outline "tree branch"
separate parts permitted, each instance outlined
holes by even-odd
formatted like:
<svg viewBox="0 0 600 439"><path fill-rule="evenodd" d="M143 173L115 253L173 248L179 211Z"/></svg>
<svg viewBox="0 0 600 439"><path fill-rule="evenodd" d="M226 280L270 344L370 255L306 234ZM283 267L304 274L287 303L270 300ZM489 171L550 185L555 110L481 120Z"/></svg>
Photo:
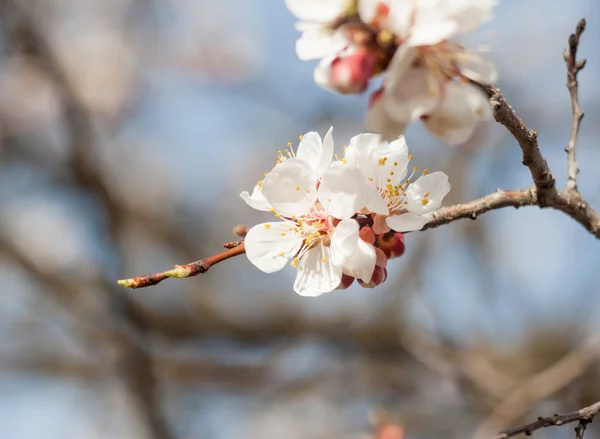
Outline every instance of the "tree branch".
<svg viewBox="0 0 600 439"><path fill-rule="evenodd" d="M581 122L584 115L579 105L578 94L578 82L577 77L580 70L584 68L587 60L583 59L578 61L576 57L579 44L580 38L585 29L586 23L585 19L581 19L577 25L575 33L571 34L568 41L569 46L564 53L564 57L567 68L567 86L571 98L573 119L572 124L572 130L570 140L566 149L568 160L568 174L566 190L577 191L577 175L579 171L576 161L576 145Z"/></svg>
<svg viewBox="0 0 600 439"><path fill-rule="evenodd" d="M206 272L214 265L231 258L245 253L245 246L243 241L234 241L224 244L227 250L203 259L183 265L175 265L174 269L147 275L122 280L118 280L118 284L124 287L133 289L142 288L155 285L168 278L186 278L195 276Z"/></svg>
<svg viewBox="0 0 600 439"><path fill-rule="evenodd" d="M535 130L528 128L522 120L508 103L498 88L486 85L480 85L483 91L489 96L495 120L502 125L505 126L517 141L522 151L523 158L522 163L529 168L532 178L537 189L538 199L538 204L542 207L550 206L550 201L556 193L555 180L549 167L539 148L537 139L538 134Z"/></svg>
<svg viewBox="0 0 600 439"><path fill-rule="evenodd" d="M596 415L600 412L600 402L597 402L592 405L570 413L561 415L557 414L550 417L540 417L534 422L517 427L504 431L497 435L495 439L506 439L521 434L531 435L531 433L539 429L552 426L560 426L578 421L586 424L591 422ZM577 438L581 438L586 427L582 427L581 433L577 432Z"/></svg>
<svg viewBox="0 0 600 439"><path fill-rule="evenodd" d="M493 193L484 197L465 203L442 208L434 212L434 219L425 225L423 230L431 229L464 218L468 218L474 220L480 215L489 211L506 207L518 207L537 205L537 198L535 188L505 191L498 189Z"/></svg>

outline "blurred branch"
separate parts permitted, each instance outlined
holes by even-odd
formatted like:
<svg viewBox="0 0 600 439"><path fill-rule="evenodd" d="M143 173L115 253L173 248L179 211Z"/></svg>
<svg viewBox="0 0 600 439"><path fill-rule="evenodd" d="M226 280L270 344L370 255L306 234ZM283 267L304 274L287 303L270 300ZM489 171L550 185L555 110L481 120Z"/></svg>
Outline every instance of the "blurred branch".
<svg viewBox="0 0 600 439"><path fill-rule="evenodd" d="M567 68L567 87L569 91L571 99L573 117L571 137L568 146L565 150L568 156L568 176L566 190L571 191L577 191L577 175L579 171L576 161L576 145L581 122L584 116L579 105L578 92L578 82L577 78L579 71L583 69L586 63L585 59L577 61L577 54L580 38L585 29L586 23L585 19L581 19L577 25L575 32L568 39L569 48L565 50L564 57Z"/></svg>
<svg viewBox="0 0 600 439"><path fill-rule="evenodd" d="M504 431L497 435L495 439L506 439L519 434L531 435L535 431L542 428L554 426L561 426L570 423L579 421L581 423L576 427L577 439L582 438L586 427L600 411L600 401L594 404L571 413L561 415L557 414L550 417L539 417L537 421Z"/></svg>
<svg viewBox="0 0 600 439"><path fill-rule="evenodd" d="M186 278L195 276L206 272L214 265L231 258L245 253L245 246L243 241L238 242L229 242L223 245L227 250L203 259L184 265L175 265L175 268L162 272L121 280L118 281L118 284L124 287L133 289L142 288L155 285L168 278Z"/></svg>
<svg viewBox="0 0 600 439"><path fill-rule="evenodd" d="M515 421L521 416L536 402L549 396L562 389L583 373L589 367L597 361L600 355L600 336L591 336L580 347L567 354L551 366L545 369L526 381L515 389L495 408L490 416L478 427L474 437L478 439L484 439L488 437L501 426Z"/></svg>
<svg viewBox="0 0 600 439"><path fill-rule="evenodd" d="M70 168L77 183L95 194L106 209L109 220L109 241L116 249L118 232L124 214L115 202L93 162L94 130L86 108L79 100L68 79L46 38L32 15L24 10L23 6L14 0L1 0L0 7L1 30L6 34L6 41L16 47L23 48L37 57L56 87L63 105L63 113L71 148ZM128 388L132 403L153 438L170 439L171 435L158 404L156 397L157 388L153 372L152 360L140 343L132 342L132 338L122 335L111 342L119 353L116 369ZM133 302L109 286L103 290L109 303L107 310L112 315L107 315L110 324L114 325L116 321L126 326L134 333L136 338L145 339L149 330L142 315ZM27 268L43 281L48 279L47 274ZM64 307L76 314L70 302L60 301ZM60 295L62 290L58 282L53 288ZM20 258L22 263L27 259Z"/></svg>

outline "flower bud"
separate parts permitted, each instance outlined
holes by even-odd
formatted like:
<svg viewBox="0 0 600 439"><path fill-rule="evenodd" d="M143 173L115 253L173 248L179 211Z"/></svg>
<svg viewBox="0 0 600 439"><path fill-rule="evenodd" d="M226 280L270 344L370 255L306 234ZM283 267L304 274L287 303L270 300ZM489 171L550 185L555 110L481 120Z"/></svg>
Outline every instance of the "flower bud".
<svg viewBox="0 0 600 439"><path fill-rule="evenodd" d="M365 47L359 47L353 53L336 57L329 65L329 71L325 81L327 87L343 94L357 94L363 92L367 87L370 79L374 74L376 63L376 55L371 52Z"/></svg>
<svg viewBox="0 0 600 439"><path fill-rule="evenodd" d="M376 240L377 237L375 233L371 227L367 226L363 226L360 231L359 233L359 237L365 242L369 244L374 244Z"/></svg>
<svg viewBox="0 0 600 439"><path fill-rule="evenodd" d="M344 290L350 287L354 281L355 279L354 277L344 274L343 273L342 278L340 283L336 289L339 290Z"/></svg>
<svg viewBox="0 0 600 439"><path fill-rule="evenodd" d="M358 281L361 286L365 288L374 288L382 283L386 280L387 276L387 269L377 266L376 266L373 273L371 280L368 284L364 282L359 279Z"/></svg>
<svg viewBox="0 0 600 439"><path fill-rule="evenodd" d="M388 259L385 253L379 248L375 248L376 254L376 266L378 266L384 268L388 265L387 264Z"/></svg>
<svg viewBox="0 0 600 439"><path fill-rule="evenodd" d="M379 236L377 242L378 245L388 258L393 258L400 257L404 253L405 249L403 234L398 232L391 232L386 234Z"/></svg>

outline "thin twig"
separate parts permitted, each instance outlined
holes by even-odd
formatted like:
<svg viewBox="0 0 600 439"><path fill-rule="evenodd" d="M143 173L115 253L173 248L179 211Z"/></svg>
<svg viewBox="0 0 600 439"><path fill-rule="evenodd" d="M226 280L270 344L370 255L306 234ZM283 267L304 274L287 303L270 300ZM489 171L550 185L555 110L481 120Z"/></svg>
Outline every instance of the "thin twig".
<svg viewBox="0 0 600 439"><path fill-rule="evenodd" d="M583 69L586 63L585 59L577 61L577 52L581 36L585 29L586 23L585 19L581 19L578 23L576 28L575 33L571 34L568 41L569 46L564 53L564 57L567 68L567 86L571 98L573 119L572 124L572 130L569 143L565 151L568 157L568 176L566 186L566 190L577 191L577 175L579 171L576 161L576 150L577 140L581 122L584 115L579 105L578 92L578 82L577 77L580 70Z"/></svg>
<svg viewBox="0 0 600 439"><path fill-rule="evenodd" d="M533 432L542 428L554 426L560 426L579 421L584 421L586 424L592 421L595 416L600 412L600 402L597 402L592 405L570 413L561 415L559 413L549 417L540 417L534 422L517 427L504 431L497 435L495 439L506 439L521 434L531 435Z"/></svg>
<svg viewBox="0 0 600 439"><path fill-rule="evenodd" d="M506 127L517 141L522 151L523 158L522 163L529 168L532 178L537 189L538 203L542 208L550 205L550 201L556 193L555 180L549 167L539 148L537 137L538 133L534 130L527 127L523 121L516 113L503 96L499 89L486 85L478 85L489 97L495 120L499 123Z"/></svg>
<svg viewBox="0 0 600 439"><path fill-rule="evenodd" d="M186 278L195 276L206 272L214 265L231 258L245 253L245 246L243 241L231 242L225 245L228 249L224 251L206 258L184 265L176 265L174 269L156 273L122 280L118 280L118 284L124 287L133 289L142 288L158 284L168 278Z"/></svg>
<svg viewBox="0 0 600 439"><path fill-rule="evenodd" d="M583 439L585 431L587 426L591 421L586 419L581 419L575 429L576 435L576 439Z"/></svg>
<svg viewBox="0 0 600 439"><path fill-rule="evenodd" d="M562 389L582 374L589 367L597 361L600 354L600 336L591 336L583 344L558 360L554 364L538 373L510 392L501 403L497 405L488 418L480 424L474 436L477 439L483 439L488 437L501 426L514 422L527 411L532 404L553 394Z"/></svg>

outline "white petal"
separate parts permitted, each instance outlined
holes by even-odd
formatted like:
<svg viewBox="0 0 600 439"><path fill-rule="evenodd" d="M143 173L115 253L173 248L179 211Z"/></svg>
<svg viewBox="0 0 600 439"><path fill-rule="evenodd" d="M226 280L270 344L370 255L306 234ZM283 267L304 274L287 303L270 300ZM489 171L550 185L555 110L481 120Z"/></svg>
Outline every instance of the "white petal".
<svg viewBox="0 0 600 439"><path fill-rule="evenodd" d="M299 216L306 214L313 206L316 199L316 178L311 167L307 162L297 159L289 159L278 165L263 179L262 192L264 196L277 212L286 217Z"/></svg>
<svg viewBox="0 0 600 439"><path fill-rule="evenodd" d="M350 275L359 279L366 283L370 282L376 263L376 252L374 247L360 239L359 238L357 249L343 265L342 267L344 274Z"/></svg>
<svg viewBox="0 0 600 439"><path fill-rule="evenodd" d="M378 7L382 0L359 0L358 3L358 11L360 18L364 23L371 24L375 20L377 13Z"/></svg>
<svg viewBox="0 0 600 439"><path fill-rule="evenodd" d="M407 170L409 152L404 137L402 136L389 144L379 135L371 134L362 134L351 139L350 144L346 151L347 163L355 165L361 169L367 180L371 182L378 187L384 187L389 183L393 185L397 184L405 178Z"/></svg>
<svg viewBox="0 0 600 439"><path fill-rule="evenodd" d="M351 4L351 0L286 0L286 5L291 12L298 18L302 20L323 23L332 21L345 14L348 8Z"/></svg>
<svg viewBox="0 0 600 439"><path fill-rule="evenodd" d="M424 68L420 67L413 67L406 71L401 81L387 81L385 88L384 95L382 99L390 118L400 123L409 123L431 112L438 106L442 96L442 86L434 80L430 78L429 72Z"/></svg>
<svg viewBox="0 0 600 439"><path fill-rule="evenodd" d="M419 215L436 210L441 206L443 199L450 190L450 185L447 174L439 171L433 173L421 176L406 189L406 209L411 213ZM427 203L423 204L426 199Z"/></svg>
<svg viewBox="0 0 600 439"><path fill-rule="evenodd" d="M386 220L387 225L393 230L397 232L402 232L417 231L422 229L425 224L429 222L432 218L430 214L420 215L415 215L407 212L399 215L389 216Z"/></svg>
<svg viewBox="0 0 600 439"><path fill-rule="evenodd" d="M494 84L498 79L497 71L493 63L475 55L470 55L467 60L459 63L459 69L463 75L477 82L485 84Z"/></svg>
<svg viewBox="0 0 600 439"><path fill-rule="evenodd" d="M350 141L345 156L348 164L354 165L361 168L373 150L380 148L388 148L388 142L379 134L365 133L354 136Z"/></svg>
<svg viewBox="0 0 600 439"><path fill-rule="evenodd" d="M320 176L332 160L334 147L332 135L333 127L330 127L322 142L318 133L314 132L310 132L303 135L296 153L296 158L307 162L312 168L315 175Z"/></svg>
<svg viewBox="0 0 600 439"><path fill-rule="evenodd" d="M481 91L474 86L455 81L447 84L444 98L441 103L424 121L426 128L434 135L449 145L456 145L467 141L471 136L475 128L478 121L491 119L492 114L488 99Z"/></svg>
<svg viewBox="0 0 600 439"><path fill-rule="evenodd" d="M256 225L249 230L245 238L245 244L246 254L251 263L261 270L267 273L271 273L282 269L286 264L288 260L296 255L300 248L303 241L303 236L296 232L289 230L290 226L287 222L271 222Z"/></svg>
<svg viewBox="0 0 600 439"><path fill-rule="evenodd" d="M322 245L318 245L306 252L300 260L298 266L298 273L294 285L295 292L300 295L315 297L327 292L333 291L340 284L342 276L342 270L341 266L334 264L331 257L331 249Z"/></svg>
<svg viewBox="0 0 600 439"><path fill-rule="evenodd" d="M359 225L357 221L350 219L340 221L331 236L331 242L332 260L335 264L340 265L344 263L357 249L359 237Z"/></svg>
<svg viewBox="0 0 600 439"><path fill-rule="evenodd" d="M348 218L365 207L368 200L368 185L361 170L354 166L340 163L330 166L323 175L318 192L318 197L325 210L333 217L342 219Z"/></svg>
<svg viewBox="0 0 600 439"><path fill-rule="evenodd" d="M395 52L389 65L387 71L388 76L385 85L390 88L402 83L405 81L405 77L412 68L414 62L419 55L417 50L408 45L401 45Z"/></svg>
<svg viewBox="0 0 600 439"><path fill-rule="evenodd" d="M315 68L313 74L313 78L316 84L322 88L330 90L334 90L334 85L331 76L331 72L332 64L336 58L335 54L330 56L323 57Z"/></svg>
<svg viewBox="0 0 600 439"><path fill-rule="evenodd" d="M497 4L497 0L485 0L469 1L465 0L458 2L444 2L453 9L451 9L453 19L457 22L457 32L462 33L470 32L474 30L483 23L490 20L492 16L494 6Z"/></svg>
<svg viewBox="0 0 600 439"><path fill-rule="evenodd" d="M247 191L241 192L240 196L249 206L257 210L268 211L272 209L272 207L263 195L258 185L256 185L253 190L251 196Z"/></svg>
<svg viewBox="0 0 600 439"><path fill-rule="evenodd" d="M367 177L373 178L378 187L382 188L388 184L397 185L401 183L406 177L409 158L408 148L404 142L404 148L401 147L402 143L393 143L395 148L390 148L374 151L369 158L369 162L370 168Z"/></svg>
<svg viewBox="0 0 600 439"><path fill-rule="evenodd" d="M334 143L333 139L332 134L333 127L330 128L323 139L321 155L320 159L314 173L318 176L321 176L327 168L331 162L333 157L334 147Z"/></svg>
<svg viewBox="0 0 600 439"><path fill-rule="evenodd" d="M304 60L319 59L328 56L334 55L343 50L348 43L342 32L336 32L328 29L317 23L302 23L302 26L296 27L303 30L302 36L296 41L296 51L299 59Z"/></svg>
<svg viewBox="0 0 600 439"><path fill-rule="evenodd" d="M407 126L408 122L399 122L391 118L390 114L385 105L382 97L372 103L369 107L366 114L365 124L368 130L381 134L385 140L393 140L404 133Z"/></svg>
<svg viewBox="0 0 600 439"><path fill-rule="evenodd" d="M434 45L442 42L450 37L458 31L457 21L445 19L438 14L433 15L433 17L429 11L420 11L417 19L412 29L412 34L408 43L414 47L421 46Z"/></svg>
<svg viewBox="0 0 600 439"><path fill-rule="evenodd" d="M386 215L390 212L386 202L383 198L379 190L373 185L369 185L367 191L367 201L365 206L367 210L371 213L382 215Z"/></svg>
<svg viewBox="0 0 600 439"><path fill-rule="evenodd" d="M389 0L389 8L387 24L390 30L397 36L405 40L410 34L414 18L415 6L419 2L414 2L403 0Z"/></svg>

